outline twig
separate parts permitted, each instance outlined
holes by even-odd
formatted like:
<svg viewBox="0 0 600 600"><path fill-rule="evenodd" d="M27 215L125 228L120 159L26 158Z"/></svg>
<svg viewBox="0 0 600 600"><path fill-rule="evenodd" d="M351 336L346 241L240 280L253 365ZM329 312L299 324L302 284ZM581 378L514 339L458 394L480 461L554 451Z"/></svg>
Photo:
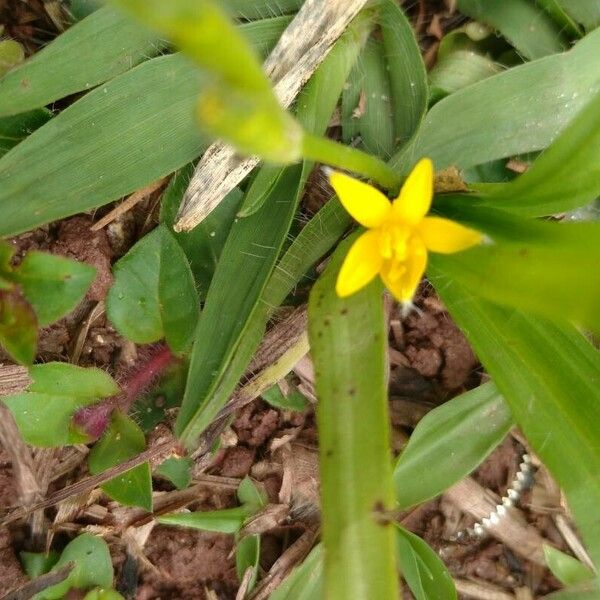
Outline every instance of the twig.
<svg viewBox="0 0 600 600"><path fill-rule="evenodd" d="M138 203L157 190L164 184L166 178L163 178L133 193L127 198L102 218L90 227L90 231L98 231L110 223L129 210Z"/></svg>
<svg viewBox="0 0 600 600"><path fill-rule="evenodd" d="M68 577L75 565L73 562L69 562L58 570L42 575L1 597L0 600L27 600L47 588L63 581Z"/></svg>
<svg viewBox="0 0 600 600"><path fill-rule="evenodd" d="M287 108L293 101L302 87L326 56L332 46L366 2L366 0L307 0L285 31L264 64L264 69L275 86L275 92L282 105ZM231 146L218 142L209 147L198 164L182 201L174 228L178 231L187 231L199 224L244 177L260 162L257 157L241 158Z"/></svg>
<svg viewBox="0 0 600 600"><path fill-rule="evenodd" d="M514 600L514 596L495 586L488 584L483 584L460 579L456 579L454 580L457 592L462 595L477 600Z"/></svg>

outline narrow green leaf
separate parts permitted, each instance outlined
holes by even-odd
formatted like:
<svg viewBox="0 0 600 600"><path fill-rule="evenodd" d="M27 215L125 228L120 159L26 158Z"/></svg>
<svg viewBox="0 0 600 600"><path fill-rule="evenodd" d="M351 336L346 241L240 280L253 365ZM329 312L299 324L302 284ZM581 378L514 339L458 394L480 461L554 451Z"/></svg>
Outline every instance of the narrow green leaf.
<svg viewBox="0 0 600 600"><path fill-rule="evenodd" d="M309 402L301 393L296 390L292 391L286 395L282 394L279 386L275 385L270 388L261 394L261 397L268 403L273 406L282 410L289 410L301 412L305 410L309 406Z"/></svg>
<svg viewBox="0 0 600 600"><path fill-rule="evenodd" d="M124 72L141 62L159 53L164 44L157 36L114 9L109 7L101 9L65 31L49 44L0 80L0 116L15 114L45 106L59 99L83 90L87 90Z"/></svg>
<svg viewBox="0 0 600 600"><path fill-rule="evenodd" d="M75 308L87 291L96 275L96 269L90 265L63 257L40 252L28 252L21 264L14 271L15 279L20 285L24 295L32 306L36 314L40 325L45 326L57 320Z"/></svg>
<svg viewBox="0 0 600 600"><path fill-rule="evenodd" d="M412 25L394 0L384 0L380 4L379 10L380 14L379 22L381 29L390 78L391 98L395 123L397 142L403 145L409 140L419 127L427 109L428 95L427 77L425 67Z"/></svg>
<svg viewBox="0 0 600 600"><path fill-rule="evenodd" d="M513 423L509 410L493 383L488 383L454 398L428 413L418 424L411 436L408 444L399 457L394 470L394 480L397 500L401 509L406 509L435 497L473 471L505 437Z"/></svg>
<svg viewBox="0 0 600 600"><path fill-rule="evenodd" d="M83 599L84 600L125 600L123 596L113 589L97 588L87 593Z"/></svg>
<svg viewBox="0 0 600 600"><path fill-rule="evenodd" d="M489 197L484 199L488 205L504 209L521 216L542 216L570 210L588 203L600 195L600 145L600 94L583 108L562 132L556 140L535 161L530 169L509 184L497 188Z"/></svg>
<svg viewBox="0 0 600 600"><path fill-rule="evenodd" d="M546 562L553 575L564 585L573 585L582 582L588 581L594 577L593 572L585 565L575 558L560 551L544 543L543 549Z"/></svg>
<svg viewBox="0 0 600 600"><path fill-rule="evenodd" d="M456 600L457 596L455 587L452 578L444 564L435 552L420 538L396 524L396 551L400 570L416 600Z"/></svg>
<svg viewBox="0 0 600 600"><path fill-rule="evenodd" d="M210 511L175 513L158 517L157 521L164 525L171 525L185 527L202 530L229 534L236 533L242 527L243 522L254 512L246 506L241 506L232 508Z"/></svg>
<svg viewBox="0 0 600 600"><path fill-rule="evenodd" d="M176 352L185 351L190 345L199 311L197 294L192 273L183 251L165 225L161 225L144 237L123 257L114 266L115 281L107 296L107 314L119 332L137 343L150 343L165 337L171 349Z"/></svg>
<svg viewBox="0 0 600 600"><path fill-rule="evenodd" d="M458 10L463 13L496 29L527 59L532 60L565 50L567 46L559 27L543 10L526 0L505 0L501 3L490 2L482 3L477 0L458 0Z"/></svg>
<svg viewBox="0 0 600 600"><path fill-rule="evenodd" d="M391 165L405 174L420 156L430 156L439 171L453 164L462 169L509 156L544 149L587 103L596 96L596 91L600 85L600 74L594 57L600 54L600 30L587 35L568 52L547 57L513 68L456 92L439 102L428 112L418 133L408 145L392 158Z"/></svg>
<svg viewBox="0 0 600 600"><path fill-rule="evenodd" d="M31 579L33 579L48 572L55 564L59 558L59 554L54 551L50 551L48 554L41 552L39 553L23 551L19 553L20 560L27 575Z"/></svg>
<svg viewBox="0 0 600 600"><path fill-rule="evenodd" d="M95 475L121 463L144 450L146 446L144 434L134 421L119 411L114 411L112 418L111 425L104 435L93 447L88 456L88 464L91 474ZM102 485L103 491L113 499L127 506L138 506L148 511L152 511L152 484L149 464L145 463L131 469Z"/></svg>
<svg viewBox="0 0 600 600"><path fill-rule="evenodd" d="M565 33L575 38L579 38L583 36L582 30L562 6L559 0L536 0L536 4L544 10L550 15L557 25L559 25Z"/></svg>
<svg viewBox="0 0 600 600"><path fill-rule="evenodd" d="M188 232L174 233L175 238L185 253L196 282L201 298L205 296L241 201L242 194L239 189L235 187L201 223ZM190 164L176 173L163 195L160 219L172 231L178 209L194 169L194 165Z"/></svg>
<svg viewBox="0 0 600 600"><path fill-rule="evenodd" d="M257 579L259 567L261 542L260 535L250 535L236 542L235 556L236 566L236 572L239 580L242 581L245 573L248 568L252 568L252 575L247 590L249 593L254 587Z"/></svg>
<svg viewBox="0 0 600 600"><path fill-rule="evenodd" d="M51 571L55 571L71 562L75 563L73 570L65 580L42 591L34 596L34 600L57 600L64 597L71 588L83 590L95 586L108 588L112 586L113 574L113 568L108 546L104 540L91 534L83 533L69 543L63 551L60 558Z"/></svg>
<svg viewBox="0 0 600 600"><path fill-rule="evenodd" d="M190 470L193 462L190 458L186 457L179 458L175 457L170 457L159 465L155 472L173 483L177 489L184 489L188 487L191 481L191 477Z"/></svg>
<svg viewBox="0 0 600 600"><path fill-rule="evenodd" d="M98 87L73 104L0 159L0 207L3 217L0 226L0 236L16 234L41 224L105 204L138 189L183 166L198 156L207 145L195 127L194 105L206 78L182 55L171 55L152 59ZM240 26L247 37L257 44L270 31L271 39L282 32L288 19L284 17Z"/></svg>
<svg viewBox="0 0 600 600"><path fill-rule="evenodd" d="M309 334L318 395L317 418L320 440L321 503L323 519L323 542L325 551L324 596L333 599L396 599L398 595L396 575L393 562L393 531L383 512L393 506L387 407L386 372L386 338L380 286L375 283L349 298L337 298L333 282L353 238L341 244L324 273L312 290L309 303Z"/></svg>
<svg viewBox="0 0 600 600"><path fill-rule="evenodd" d="M38 324L36 316L29 302L24 299L19 290L0 290L0 343L15 360L22 364L32 364L37 350L38 332Z"/></svg>
<svg viewBox="0 0 600 600"><path fill-rule="evenodd" d="M560 4L569 15L576 21L580 23L589 31L594 29L600 25L600 6L596 0L558 0Z"/></svg>
<svg viewBox="0 0 600 600"><path fill-rule="evenodd" d="M43 109L36 110L9 117L0 117L0 158L34 131L46 123L51 118L52 114L48 111Z"/></svg>
<svg viewBox="0 0 600 600"><path fill-rule="evenodd" d="M594 563L600 566L600 523L595 516L600 500L600 435L596 425L600 418L600 357L591 344L575 329L566 325L557 325L515 309L504 308L478 298L466 288L451 280L440 270L430 269L429 276L451 314L466 334L474 349L506 400L517 423L534 449L565 492L568 503Z"/></svg>
<svg viewBox="0 0 600 600"><path fill-rule="evenodd" d="M260 491L247 475L240 483L237 492L238 499L241 504L243 504L258 508L264 508L268 502L268 498Z"/></svg>
<svg viewBox="0 0 600 600"><path fill-rule="evenodd" d="M222 2L233 16L246 20L263 19L296 12L302 5L305 0L224 0Z"/></svg>
<svg viewBox="0 0 600 600"><path fill-rule="evenodd" d="M270 600L317 600L322 598L323 554L323 547L317 544L301 564L295 567L291 572L275 590L270 596Z"/></svg>
<svg viewBox="0 0 600 600"><path fill-rule="evenodd" d="M302 165L288 168L278 183L265 208L269 210L266 216L258 214L239 220L233 226L222 253L220 262L208 291L206 302L199 321L192 353L185 395L176 425L177 434L186 445L192 446L201 432L208 426L241 376L241 371L226 390L221 386L220 394L214 394L221 377L230 360L245 326L256 309L261 293L272 270L292 220L300 187Z"/></svg>
<svg viewBox="0 0 600 600"><path fill-rule="evenodd" d="M264 204L276 185L283 173L285 168L278 165L265 164L259 169L251 183L246 193L238 215L240 217L246 217L251 215L258 211Z"/></svg>

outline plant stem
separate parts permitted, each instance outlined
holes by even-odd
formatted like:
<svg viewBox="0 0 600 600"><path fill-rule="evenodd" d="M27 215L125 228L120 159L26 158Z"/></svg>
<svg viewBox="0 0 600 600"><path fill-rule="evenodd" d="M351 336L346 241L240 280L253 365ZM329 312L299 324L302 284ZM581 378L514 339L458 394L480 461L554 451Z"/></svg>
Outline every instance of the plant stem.
<svg viewBox="0 0 600 600"><path fill-rule="evenodd" d="M304 132L303 141L303 156L308 159L324 163L336 167L348 170L372 179L386 189L396 191L400 184L400 177L391 167L379 158L354 148L340 144L327 138Z"/></svg>

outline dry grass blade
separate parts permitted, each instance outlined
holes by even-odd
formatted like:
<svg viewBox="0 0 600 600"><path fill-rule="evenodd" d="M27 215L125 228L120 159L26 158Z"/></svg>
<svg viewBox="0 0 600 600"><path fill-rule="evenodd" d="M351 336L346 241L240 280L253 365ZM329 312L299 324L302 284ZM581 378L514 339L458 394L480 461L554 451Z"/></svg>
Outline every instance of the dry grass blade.
<svg viewBox="0 0 600 600"><path fill-rule="evenodd" d="M513 595L502 590L502 589L487 583L479 583L465 580L455 579L454 581L458 593L462 595L463 597L476 600L515 600Z"/></svg>
<svg viewBox="0 0 600 600"><path fill-rule="evenodd" d="M63 581L68 577L75 565L71 562L57 570L40 576L3 596L0 600L27 600L47 588Z"/></svg>
<svg viewBox="0 0 600 600"><path fill-rule="evenodd" d="M307 0L281 37L278 43L264 63L264 68L275 86L275 93L284 107L288 107L350 22L365 4L367 0ZM199 224L220 202L259 162L257 157L241 158L231 146L218 141L208 149L198 164L182 202L174 229L178 231L187 231Z"/></svg>

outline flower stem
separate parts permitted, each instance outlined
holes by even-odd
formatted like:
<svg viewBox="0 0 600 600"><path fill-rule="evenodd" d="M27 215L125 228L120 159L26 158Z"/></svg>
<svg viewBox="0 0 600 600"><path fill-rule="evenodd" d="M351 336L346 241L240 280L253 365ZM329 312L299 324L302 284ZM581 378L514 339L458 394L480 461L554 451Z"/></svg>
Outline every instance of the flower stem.
<svg viewBox="0 0 600 600"><path fill-rule="evenodd" d="M400 177L388 164L376 157L357 149L343 145L324 137L316 136L304 131L303 142L303 156L308 159L320 162L357 173L375 181L386 189L395 191L400 186Z"/></svg>

